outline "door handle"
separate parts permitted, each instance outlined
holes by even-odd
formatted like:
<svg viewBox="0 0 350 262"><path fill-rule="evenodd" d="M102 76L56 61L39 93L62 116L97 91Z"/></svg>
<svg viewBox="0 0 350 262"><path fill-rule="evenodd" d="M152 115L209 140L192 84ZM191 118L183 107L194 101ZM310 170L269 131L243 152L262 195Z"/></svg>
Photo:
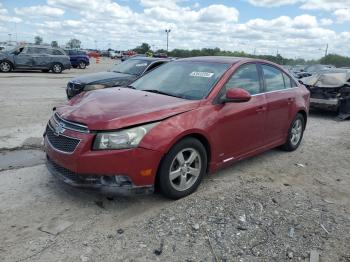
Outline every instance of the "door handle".
<svg viewBox="0 0 350 262"><path fill-rule="evenodd" d="M261 113L265 111L266 111L266 107L265 106L261 106L257 108L256 111L257 113Z"/></svg>

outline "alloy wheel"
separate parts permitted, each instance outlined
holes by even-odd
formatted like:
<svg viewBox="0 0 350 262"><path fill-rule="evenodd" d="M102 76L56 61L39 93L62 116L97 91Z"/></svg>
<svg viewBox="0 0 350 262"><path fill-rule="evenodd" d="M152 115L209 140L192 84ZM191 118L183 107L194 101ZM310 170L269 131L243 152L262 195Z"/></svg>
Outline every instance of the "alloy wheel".
<svg viewBox="0 0 350 262"><path fill-rule="evenodd" d="M294 145L294 146L298 144L300 140L302 135L303 127L302 121L301 119L297 119L293 124L291 131L291 135L290 140L291 144Z"/></svg>
<svg viewBox="0 0 350 262"><path fill-rule="evenodd" d="M169 175L170 183L173 188L179 191L184 191L192 187L196 182L201 172L202 165L200 153L196 149L192 148L187 148L180 151L175 157L172 162L170 166Z"/></svg>
<svg viewBox="0 0 350 262"><path fill-rule="evenodd" d="M53 65L53 66L52 70L56 73L60 73L62 71L61 66L62 65L57 64Z"/></svg>
<svg viewBox="0 0 350 262"><path fill-rule="evenodd" d="M0 71L5 72L10 72L11 70L11 65L7 62L5 61L1 63L0 66Z"/></svg>

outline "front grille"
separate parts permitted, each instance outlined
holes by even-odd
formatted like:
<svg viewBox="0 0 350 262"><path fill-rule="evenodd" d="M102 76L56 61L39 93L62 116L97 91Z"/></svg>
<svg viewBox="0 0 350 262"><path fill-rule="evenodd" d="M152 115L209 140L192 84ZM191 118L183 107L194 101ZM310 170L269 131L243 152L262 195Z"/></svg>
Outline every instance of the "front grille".
<svg viewBox="0 0 350 262"><path fill-rule="evenodd" d="M80 141L79 139L68 137L60 134L56 135L49 124L48 123L46 130L46 135L49 142L52 147L57 150L61 151L65 153L70 153L74 152Z"/></svg>
<svg viewBox="0 0 350 262"><path fill-rule="evenodd" d="M57 164L48 157L47 158L47 165L51 171L55 174L60 176L63 178L70 180L70 181L80 185L93 185L100 184L101 182L101 176L91 175L81 175L71 171Z"/></svg>

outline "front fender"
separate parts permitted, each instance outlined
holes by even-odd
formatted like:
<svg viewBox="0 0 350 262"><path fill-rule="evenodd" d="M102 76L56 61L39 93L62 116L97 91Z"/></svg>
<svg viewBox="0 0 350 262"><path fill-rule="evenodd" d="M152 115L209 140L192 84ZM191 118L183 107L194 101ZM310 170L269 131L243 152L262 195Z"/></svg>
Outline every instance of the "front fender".
<svg viewBox="0 0 350 262"><path fill-rule="evenodd" d="M195 109L195 110L188 111L175 116L169 118L162 121L157 125L144 137L139 146L149 149L155 150L165 154L170 150L172 146L185 137L191 135L200 136L204 138L208 143L211 148L212 142L211 137L205 131L202 125L203 121L200 121L201 118L197 117L199 113L199 111Z"/></svg>

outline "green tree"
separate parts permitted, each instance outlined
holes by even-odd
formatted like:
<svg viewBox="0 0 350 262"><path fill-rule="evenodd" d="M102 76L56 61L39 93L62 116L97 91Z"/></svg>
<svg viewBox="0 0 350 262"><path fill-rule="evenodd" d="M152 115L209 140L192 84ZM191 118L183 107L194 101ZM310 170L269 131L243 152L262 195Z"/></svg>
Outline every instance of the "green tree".
<svg viewBox="0 0 350 262"><path fill-rule="evenodd" d="M39 36L35 36L34 41L36 45L38 45L42 44L43 40L43 38Z"/></svg>
<svg viewBox="0 0 350 262"><path fill-rule="evenodd" d="M144 54L150 51L151 51L151 46L147 43L143 43L139 46L138 46L132 50L140 54Z"/></svg>
<svg viewBox="0 0 350 262"><path fill-rule="evenodd" d="M336 54L329 54L321 59L320 62L322 64L329 64L333 65L337 67L350 67L350 57L341 56Z"/></svg>
<svg viewBox="0 0 350 262"><path fill-rule="evenodd" d="M67 43L66 45L70 48L73 49L79 49L81 45L81 41L77 39L73 38L74 39L70 39Z"/></svg>
<svg viewBox="0 0 350 262"><path fill-rule="evenodd" d="M52 41L51 44L52 47L57 48L58 46L58 42L56 41Z"/></svg>

